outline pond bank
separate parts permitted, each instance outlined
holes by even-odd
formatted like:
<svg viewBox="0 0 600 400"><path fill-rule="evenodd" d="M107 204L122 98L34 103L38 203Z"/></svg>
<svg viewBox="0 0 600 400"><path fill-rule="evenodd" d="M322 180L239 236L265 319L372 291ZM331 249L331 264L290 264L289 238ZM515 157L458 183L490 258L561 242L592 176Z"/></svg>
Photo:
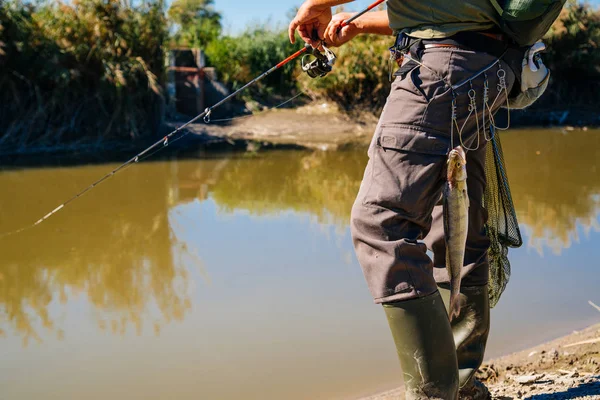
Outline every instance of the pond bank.
<svg viewBox="0 0 600 400"><path fill-rule="evenodd" d="M476 376L489 387L493 400L514 400L519 399L542 400L596 400L600 399L600 323L588 328L534 347L486 362ZM366 398L360 400L400 400L404 398L401 388Z"/></svg>
<svg viewBox="0 0 600 400"><path fill-rule="evenodd" d="M274 109L229 119L216 119L207 124L201 121L188 125L183 131L186 135L176 134L169 141L169 151L185 153L232 151L248 151L253 152L263 149L289 149L336 150L356 146L366 146L370 141L377 124L377 116L367 112L349 115L341 111L334 103L314 102L300 107ZM130 140L98 140L91 142L84 140L73 143L17 148L0 148L0 157L3 165L26 164L34 163L40 157L45 158L45 163L52 164L52 159L71 160L73 164L83 164L91 162L118 161L142 150L185 123L191 118L182 116L178 119L166 121L160 130L160 136L155 137L137 138ZM559 125L552 129L565 133L575 130L588 130L587 126L577 127ZM534 130L539 128L525 127L516 127L509 130ZM165 154L161 152L157 157Z"/></svg>
<svg viewBox="0 0 600 400"><path fill-rule="evenodd" d="M185 127L196 139L205 137L209 148L212 143L218 143L220 139L230 142L246 142L251 150L257 145L266 144L276 147L294 146L298 148L325 150L334 150L349 146L366 144L370 141L377 122L376 117L371 114L362 115L358 118L351 118L339 111L336 106L331 103L316 103L297 108L281 109L273 109L251 115L234 118L230 120L215 120L210 123L198 122ZM168 129L173 130L185 121L167 122Z"/></svg>
<svg viewBox="0 0 600 400"><path fill-rule="evenodd" d="M355 146L365 146L370 142L378 121L377 115L369 113L360 113L349 115L339 110L334 103L316 102L296 108L273 109L251 115L234 118L230 120L215 120L208 124L201 121L184 128L190 133L180 144L181 149L193 149L199 146L207 150L215 150L226 148L229 143L230 149L255 151L261 148L289 148L323 150L335 150ZM542 129L559 131L564 134L578 130L596 130L585 126L577 127L561 124L555 127ZM171 121L167 123L165 132L171 131L186 122L182 121ZM519 125L508 131L541 129L535 127Z"/></svg>

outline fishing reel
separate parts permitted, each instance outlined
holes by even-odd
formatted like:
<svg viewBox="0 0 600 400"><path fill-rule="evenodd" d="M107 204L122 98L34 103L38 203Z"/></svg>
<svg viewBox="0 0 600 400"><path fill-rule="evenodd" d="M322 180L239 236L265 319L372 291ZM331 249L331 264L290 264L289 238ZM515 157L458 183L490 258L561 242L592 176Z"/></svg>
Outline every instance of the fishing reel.
<svg viewBox="0 0 600 400"><path fill-rule="evenodd" d="M335 54L323 44L321 45L324 51L324 54L317 49L313 49L309 44L306 44L308 54L305 54L302 59L302 70L308 74L312 78L323 77L333 70L332 68L337 58ZM313 61L308 61L310 56L314 57Z"/></svg>

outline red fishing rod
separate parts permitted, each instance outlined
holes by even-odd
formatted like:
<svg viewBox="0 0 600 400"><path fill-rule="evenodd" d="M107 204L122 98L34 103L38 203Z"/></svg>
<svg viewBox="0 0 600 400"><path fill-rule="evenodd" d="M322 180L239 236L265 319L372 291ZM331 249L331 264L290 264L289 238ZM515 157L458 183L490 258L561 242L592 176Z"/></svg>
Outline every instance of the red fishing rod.
<svg viewBox="0 0 600 400"><path fill-rule="evenodd" d="M335 55L326 48L326 55L322 55L317 49L313 49L310 45L306 44L305 47L294 53L223 99L212 106L207 108L200 114L177 128L144 150L128 160L87 187L51 211L31 225L18 230L0 235L0 238L19 233L25 230L33 227L41 223L89 191L128 166L136 163L169 145L169 139L186 127L202 118L207 124L210 120L211 111L220 106L234 97L242 91L304 54L311 54L315 56L317 62L308 64L312 66L307 70L303 64L303 69L312 77L319 76L323 76L330 71L332 66L335 61ZM386 0L378 0L365 9L342 23L340 28L346 26L350 23Z"/></svg>
<svg viewBox="0 0 600 400"><path fill-rule="evenodd" d="M379 5L387 1L388 0L377 0L366 8L353 16L347 20L342 22L343 23L339 25L338 31L342 28L348 25L355 20L366 13L370 11Z"/></svg>

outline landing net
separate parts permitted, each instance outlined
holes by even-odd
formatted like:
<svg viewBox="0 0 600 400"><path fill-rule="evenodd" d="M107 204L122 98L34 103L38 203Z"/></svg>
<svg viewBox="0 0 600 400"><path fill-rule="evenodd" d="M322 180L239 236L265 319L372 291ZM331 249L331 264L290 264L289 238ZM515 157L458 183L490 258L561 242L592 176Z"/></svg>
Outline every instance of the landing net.
<svg viewBox="0 0 600 400"><path fill-rule="evenodd" d="M494 133L494 125L491 125L492 134L486 150L486 160L485 171L487 183L484 198L484 206L488 213L488 220L486 226L486 231L491 243L488 252L490 278L489 289L490 307L494 307L498 302L509 281L511 273L511 267L508 258L508 248L519 248L523 243L509 186L499 135Z"/></svg>

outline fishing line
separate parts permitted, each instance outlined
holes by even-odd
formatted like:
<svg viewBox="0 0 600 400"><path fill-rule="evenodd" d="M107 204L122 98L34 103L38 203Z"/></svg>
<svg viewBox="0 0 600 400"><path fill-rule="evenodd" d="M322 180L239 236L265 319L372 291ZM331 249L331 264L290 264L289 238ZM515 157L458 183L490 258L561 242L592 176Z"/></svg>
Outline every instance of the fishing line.
<svg viewBox="0 0 600 400"><path fill-rule="evenodd" d="M303 91L300 92L300 93L287 100L280 104L274 107L268 108L259 112L259 113L229 118L227 118L212 120L209 122L221 122L236 121L241 119L245 119L261 115L262 114L273 110L281 107L294 100L298 97L302 95L307 94Z"/></svg>
<svg viewBox="0 0 600 400"><path fill-rule="evenodd" d="M209 123L212 110L220 106L244 90L305 53L312 53L316 55L315 50L308 43L303 48L297 51L224 98L212 106L207 108L201 113L177 128L144 150L117 167L45 215L34 223L21 229L6 233L0 235L0 239L9 236L20 233L36 226L43 222L83 195L114 175L120 171L154 154L161 149L169 145L169 141L172 137L183 129L202 118L205 123ZM356 14L347 20L342 22L339 29L343 28L353 21L387 0L377 0L362 11ZM172 140L173 143L189 133L186 132L177 139Z"/></svg>
<svg viewBox="0 0 600 400"><path fill-rule="evenodd" d="M269 112L273 110L281 107L289 103L304 94L306 92L301 92L296 95L285 101L273 107L268 108L258 113L254 114L236 117L231 118L227 119L211 120L209 122L215 122L236 120L238 119L255 117ZM226 138L221 137L217 138L203 142L202 145L206 145L219 142L227 141ZM183 134L177 137L173 140L168 143L173 144L193 132L187 129ZM161 151L165 147L161 147L139 159L139 161L142 161ZM130 166L134 164L130 164Z"/></svg>
<svg viewBox="0 0 600 400"><path fill-rule="evenodd" d="M21 233L38 225L68 205L105 180L111 177L119 171L124 171L136 163L140 162L152 156L162 150L169 145L174 143L182 139L193 132L189 130L183 131L183 133L172 140L164 139L169 137L174 133L179 131L190 124L190 121L176 129L170 134L161 139L160 143L165 144L162 146L156 146L156 143L151 146L147 149L119 166L80 192L63 203L31 225L0 235L0 239L9 236ZM219 120L208 121L207 124L210 122L227 121L243 118L248 118L264 114L281 107L291 102L306 93L303 91L275 106L264 110L256 114ZM202 143L204 145L225 141L224 137L207 141Z"/></svg>

